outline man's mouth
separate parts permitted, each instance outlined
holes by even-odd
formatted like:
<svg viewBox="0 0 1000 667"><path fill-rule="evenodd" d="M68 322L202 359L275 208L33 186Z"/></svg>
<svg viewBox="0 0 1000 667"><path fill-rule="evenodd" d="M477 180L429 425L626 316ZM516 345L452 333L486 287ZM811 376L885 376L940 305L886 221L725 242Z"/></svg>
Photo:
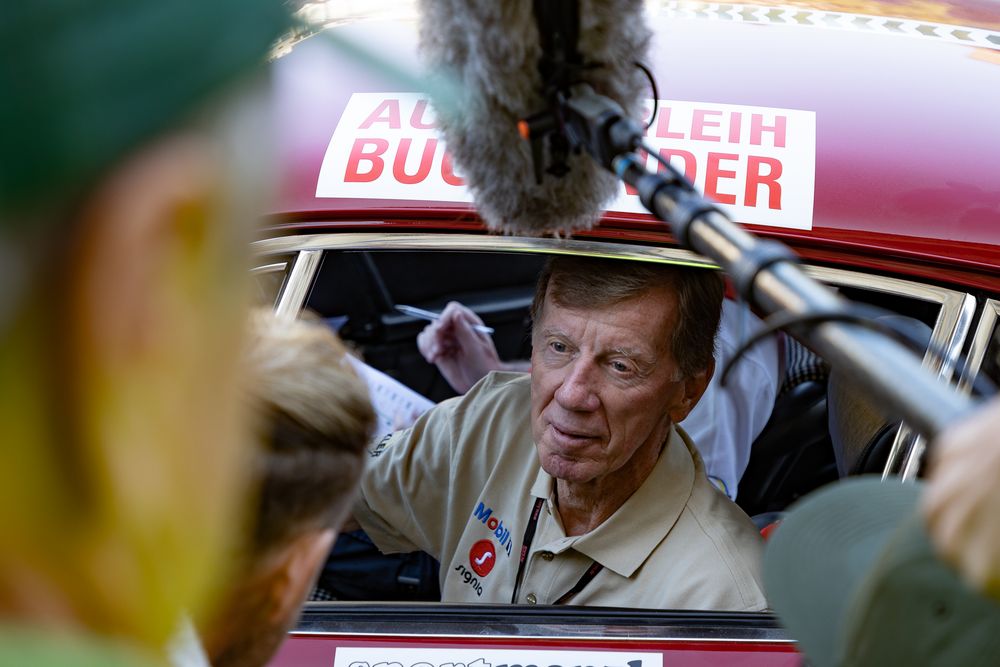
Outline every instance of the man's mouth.
<svg viewBox="0 0 1000 667"><path fill-rule="evenodd" d="M550 422L550 425L556 435L561 438L567 440L580 442L597 438L600 436L598 436L583 430L566 427L562 427Z"/></svg>

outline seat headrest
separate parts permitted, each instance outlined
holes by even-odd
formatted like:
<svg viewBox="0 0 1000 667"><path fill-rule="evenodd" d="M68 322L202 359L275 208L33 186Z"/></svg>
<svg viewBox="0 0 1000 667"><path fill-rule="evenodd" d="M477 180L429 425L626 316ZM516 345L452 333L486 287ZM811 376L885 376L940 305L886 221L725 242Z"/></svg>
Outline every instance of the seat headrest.
<svg viewBox="0 0 1000 667"><path fill-rule="evenodd" d="M845 376L842 370L835 367L830 372L828 387L828 424L839 475L843 477L863 473L880 473L900 420L899 415L889 414L860 387ZM899 315L886 315L876 319L896 327L905 327L911 332L911 336L923 342L925 347L930 343L932 331L929 326L916 319Z"/></svg>

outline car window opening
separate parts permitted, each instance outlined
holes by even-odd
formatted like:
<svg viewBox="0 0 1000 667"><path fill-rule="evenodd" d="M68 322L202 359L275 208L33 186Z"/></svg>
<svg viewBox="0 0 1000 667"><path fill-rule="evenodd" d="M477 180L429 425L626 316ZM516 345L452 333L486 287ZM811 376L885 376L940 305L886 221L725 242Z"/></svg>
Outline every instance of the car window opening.
<svg viewBox="0 0 1000 667"><path fill-rule="evenodd" d="M489 327L501 360L529 359L531 355L531 303L537 275L545 259L540 254L427 251L326 251L304 306L326 320L354 348L365 363L436 404L458 394L441 373L422 357L414 340L428 322L399 312L394 306L404 304L439 313L453 300L465 305ZM898 424L883 419L820 359L791 337L780 336L780 380L769 419L754 439L734 499L766 535L789 504L809 491L846 475L881 471ZM439 563L422 552L383 556L363 530L342 534L313 593L313 600L380 601L431 601L440 599ZM849 298L890 310L930 333L939 315L941 305L916 298L851 286L839 287ZM720 478L716 484L724 493L730 491Z"/></svg>

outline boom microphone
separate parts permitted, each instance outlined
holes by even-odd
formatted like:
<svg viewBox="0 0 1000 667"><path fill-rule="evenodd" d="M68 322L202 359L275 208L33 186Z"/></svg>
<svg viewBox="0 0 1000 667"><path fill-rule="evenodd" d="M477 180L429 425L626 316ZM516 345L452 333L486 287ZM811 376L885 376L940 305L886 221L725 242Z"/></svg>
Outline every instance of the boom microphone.
<svg viewBox="0 0 1000 667"><path fill-rule="evenodd" d="M569 233L592 226L617 190L617 176L636 189L644 206L668 225L679 243L717 262L729 274L742 297L769 313L782 313L772 326L810 323L796 335L876 397L891 415L902 415L918 432L931 437L972 409L972 402L931 375L909 349L866 326L849 302L803 273L792 253L778 242L758 239L739 227L644 142L636 120L640 115L645 73L635 64L643 60L650 37L638 0L422 0L420 43L426 63L435 73L451 79L452 99L432 96L439 128L487 226L509 233ZM662 163L655 173L648 170L635 149Z"/></svg>
<svg viewBox="0 0 1000 667"><path fill-rule="evenodd" d="M566 120L551 111L572 86L588 85L597 93L617 102L629 118L640 119L647 79L636 63L644 61L652 32L646 27L642 0L582 0L578 3L548 0L421 0L420 46L425 63L435 75L450 78L459 99L433 103L438 125L454 162L471 191L481 217L491 229L520 234L568 233L592 227L618 191L619 179L589 157L560 141L560 133L551 133L549 141L525 141L517 123L525 119L537 126L560 126Z"/></svg>

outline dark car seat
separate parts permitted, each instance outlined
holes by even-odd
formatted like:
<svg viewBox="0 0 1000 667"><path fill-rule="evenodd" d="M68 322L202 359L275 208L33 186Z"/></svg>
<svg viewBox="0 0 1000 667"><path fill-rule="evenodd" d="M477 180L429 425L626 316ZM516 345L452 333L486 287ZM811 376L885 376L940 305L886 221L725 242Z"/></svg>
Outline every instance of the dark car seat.
<svg viewBox="0 0 1000 667"><path fill-rule="evenodd" d="M317 600L382 601L440 601L439 563L426 553L421 552L382 554L368 535L361 529L340 534L323 568L310 599Z"/></svg>
<svg viewBox="0 0 1000 667"><path fill-rule="evenodd" d="M900 422L885 416L873 407L872 402L859 391L857 387L839 372L832 372L829 382L829 426L839 477L869 473L881 473L886 464L891 446L899 429Z"/></svg>
<svg viewBox="0 0 1000 667"><path fill-rule="evenodd" d="M885 414L872 399L838 369L832 369L828 388L829 428L839 477L870 473L882 473L886 465L889 453L900 426L899 416ZM920 341L926 348L931 338L931 328L923 322L909 317L892 315L877 318L898 327L906 327L915 341Z"/></svg>
<svg viewBox="0 0 1000 667"><path fill-rule="evenodd" d="M751 517L782 510L799 496L825 483L836 479L835 463L827 425L827 382L828 366L817 356L793 339L787 337L784 342L785 372L769 421L752 445L748 466L740 481L736 502Z"/></svg>

